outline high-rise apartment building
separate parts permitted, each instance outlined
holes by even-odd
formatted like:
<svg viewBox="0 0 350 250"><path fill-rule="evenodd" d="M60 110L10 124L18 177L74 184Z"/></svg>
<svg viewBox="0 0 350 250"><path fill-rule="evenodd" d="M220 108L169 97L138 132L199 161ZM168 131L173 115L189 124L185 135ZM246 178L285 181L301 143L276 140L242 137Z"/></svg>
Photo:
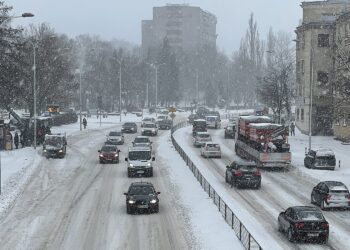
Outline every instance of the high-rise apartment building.
<svg viewBox="0 0 350 250"><path fill-rule="evenodd" d="M216 27L217 21L216 16L199 8L183 4L169 4L162 7L153 7L153 20L142 20L142 47L143 53L147 53L148 49L160 46L165 38L167 38L171 47L178 49L189 50L201 47L205 45L207 46L216 47Z"/></svg>

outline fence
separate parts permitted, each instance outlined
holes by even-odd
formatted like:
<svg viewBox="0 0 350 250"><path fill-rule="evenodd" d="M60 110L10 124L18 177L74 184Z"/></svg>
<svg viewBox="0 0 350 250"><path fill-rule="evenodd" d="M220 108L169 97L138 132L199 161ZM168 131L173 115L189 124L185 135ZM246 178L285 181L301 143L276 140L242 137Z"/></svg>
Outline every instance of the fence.
<svg viewBox="0 0 350 250"><path fill-rule="evenodd" d="M259 244L249 232L243 224L237 217L232 210L220 196L201 173L193 162L183 149L178 144L173 136L174 132L179 129L190 125L186 122L182 122L173 126L171 133L172 144L186 163L194 175L194 176L201 185L204 190L209 196L211 198L228 225L233 229L236 235L246 249L251 250L256 250L254 249L262 250L262 248Z"/></svg>

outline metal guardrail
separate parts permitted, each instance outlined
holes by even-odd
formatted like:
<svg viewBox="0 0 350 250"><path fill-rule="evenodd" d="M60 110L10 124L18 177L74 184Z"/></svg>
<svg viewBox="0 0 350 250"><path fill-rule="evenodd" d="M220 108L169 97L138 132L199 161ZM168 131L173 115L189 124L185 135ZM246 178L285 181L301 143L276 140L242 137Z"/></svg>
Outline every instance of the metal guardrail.
<svg viewBox="0 0 350 250"><path fill-rule="evenodd" d="M179 129L187 126L190 124L187 122L182 122L173 126L171 133L172 144L186 163L194 175L194 176L201 185L204 190L209 196L213 201L213 203L217 206L219 211L227 223L235 233L238 238L242 243L246 250L254 250L256 249L261 250L263 249L260 245L250 233L244 225L235 214L233 211L226 203L211 185L201 173L197 167L186 153L180 146L176 141L173 135L174 132Z"/></svg>

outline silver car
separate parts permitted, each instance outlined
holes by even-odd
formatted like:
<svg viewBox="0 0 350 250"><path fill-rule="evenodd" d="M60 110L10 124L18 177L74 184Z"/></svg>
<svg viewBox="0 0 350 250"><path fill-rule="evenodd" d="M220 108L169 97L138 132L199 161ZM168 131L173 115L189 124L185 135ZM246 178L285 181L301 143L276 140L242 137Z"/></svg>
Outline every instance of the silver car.
<svg viewBox="0 0 350 250"><path fill-rule="evenodd" d="M209 133L205 132L197 132L195 136L193 138L193 145L197 147L203 146L206 142L208 142L212 141L212 139Z"/></svg>

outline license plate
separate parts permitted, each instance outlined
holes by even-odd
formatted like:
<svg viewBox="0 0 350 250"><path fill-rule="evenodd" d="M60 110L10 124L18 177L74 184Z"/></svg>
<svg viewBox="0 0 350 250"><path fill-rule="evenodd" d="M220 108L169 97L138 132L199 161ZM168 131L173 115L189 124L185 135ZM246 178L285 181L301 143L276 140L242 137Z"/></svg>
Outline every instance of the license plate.
<svg viewBox="0 0 350 250"><path fill-rule="evenodd" d="M138 208L148 208L148 205L139 205Z"/></svg>
<svg viewBox="0 0 350 250"><path fill-rule="evenodd" d="M308 233L307 235L310 237L317 237L320 235L317 233Z"/></svg>
<svg viewBox="0 0 350 250"><path fill-rule="evenodd" d="M143 171L137 171L138 174L143 174L145 172Z"/></svg>

